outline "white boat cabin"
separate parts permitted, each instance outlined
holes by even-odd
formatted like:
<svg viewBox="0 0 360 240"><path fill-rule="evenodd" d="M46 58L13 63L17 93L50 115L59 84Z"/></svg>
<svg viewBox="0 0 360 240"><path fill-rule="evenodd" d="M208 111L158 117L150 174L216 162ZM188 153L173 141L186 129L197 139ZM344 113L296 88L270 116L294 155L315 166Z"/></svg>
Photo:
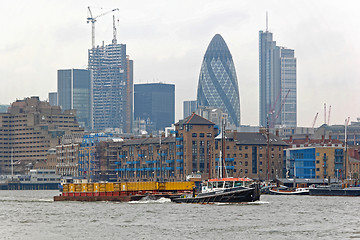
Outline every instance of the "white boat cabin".
<svg viewBox="0 0 360 240"><path fill-rule="evenodd" d="M223 178L221 179L210 179L202 185L202 193L217 191L221 191L225 189L240 187L249 187L253 182L254 181L248 178Z"/></svg>

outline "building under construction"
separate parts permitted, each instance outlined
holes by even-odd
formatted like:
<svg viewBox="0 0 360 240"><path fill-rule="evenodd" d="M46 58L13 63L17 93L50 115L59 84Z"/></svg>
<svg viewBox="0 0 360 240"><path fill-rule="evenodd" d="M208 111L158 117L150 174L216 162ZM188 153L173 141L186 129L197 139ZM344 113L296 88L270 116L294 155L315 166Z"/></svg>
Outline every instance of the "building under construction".
<svg viewBox="0 0 360 240"><path fill-rule="evenodd" d="M95 23L98 18L107 14L119 10L116 9L103 13L97 16L93 16L89 6L88 8L90 16L86 19L92 23L92 47L89 51L88 60L88 69L92 71L92 90L93 112L93 126L94 130L102 130L109 129L118 130L121 132L131 132L132 128L133 88L133 63L126 54L126 44L117 44L115 21L115 16L113 16L113 39L110 45L95 46Z"/></svg>
<svg viewBox="0 0 360 240"><path fill-rule="evenodd" d="M122 132L130 132L132 127L132 93L133 85L132 62L126 54L126 44L117 44L115 40L113 43L108 45L98 46L89 50L88 68L92 71L93 93L93 125L95 130L118 129Z"/></svg>

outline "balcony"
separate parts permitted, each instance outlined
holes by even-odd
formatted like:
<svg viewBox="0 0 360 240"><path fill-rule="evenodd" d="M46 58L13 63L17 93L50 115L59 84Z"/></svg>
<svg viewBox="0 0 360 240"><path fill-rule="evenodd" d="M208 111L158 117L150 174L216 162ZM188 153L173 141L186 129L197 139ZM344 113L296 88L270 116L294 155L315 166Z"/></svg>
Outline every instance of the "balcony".
<svg viewBox="0 0 360 240"><path fill-rule="evenodd" d="M183 156L183 152L176 152L176 155L179 156Z"/></svg>
<svg viewBox="0 0 360 240"><path fill-rule="evenodd" d="M183 170L183 167L176 167L177 170Z"/></svg>
<svg viewBox="0 0 360 240"><path fill-rule="evenodd" d="M170 164L174 163L174 160L166 160L165 162Z"/></svg>
<svg viewBox="0 0 360 240"><path fill-rule="evenodd" d="M185 162L184 161L183 159L177 159L176 162L181 163Z"/></svg>
<svg viewBox="0 0 360 240"><path fill-rule="evenodd" d="M183 148L183 145L176 145L176 148L181 149Z"/></svg>
<svg viewBox="0 0 360 240"><path fill-rule="evenodd" d="M183 141L183 137L176 137L176 141Z"/></svg>

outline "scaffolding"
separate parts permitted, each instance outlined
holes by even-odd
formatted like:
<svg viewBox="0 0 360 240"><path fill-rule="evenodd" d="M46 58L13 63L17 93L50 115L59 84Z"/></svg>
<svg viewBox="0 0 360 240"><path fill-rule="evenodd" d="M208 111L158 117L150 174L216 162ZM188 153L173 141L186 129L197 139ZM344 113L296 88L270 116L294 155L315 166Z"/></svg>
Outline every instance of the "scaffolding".
<svg viewBox="0 0 360 240"><path fill-rule="evenodd" d="M126 111L126 105L128 105L127 91L126 91L128 82L127 79L127 71L126 44L114 44L98 46L89 50L88 68L92 71L93 107L93 125L95 130L116 129L120 129L120 131L125 131L125 124L127 112Z"/></svg>

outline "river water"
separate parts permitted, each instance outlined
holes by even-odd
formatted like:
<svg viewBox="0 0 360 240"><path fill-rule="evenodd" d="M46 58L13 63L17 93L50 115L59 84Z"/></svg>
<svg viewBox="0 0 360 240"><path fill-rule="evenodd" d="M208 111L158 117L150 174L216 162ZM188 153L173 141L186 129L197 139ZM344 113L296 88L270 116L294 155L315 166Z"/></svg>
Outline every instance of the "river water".
<svg viewBox="0 0 360 240"><path fill-rule="evenodd" d="M58 195L58 191L27 191L0 191L0 239L99 239L103 240L108 239L349 239L360 238L360 198L352 197L282 196L261 195L261 202L245 204L220 204L214 205L180 204L173 203L166 199L125 203L103 202L53 202L53 196Z"/></svg>

